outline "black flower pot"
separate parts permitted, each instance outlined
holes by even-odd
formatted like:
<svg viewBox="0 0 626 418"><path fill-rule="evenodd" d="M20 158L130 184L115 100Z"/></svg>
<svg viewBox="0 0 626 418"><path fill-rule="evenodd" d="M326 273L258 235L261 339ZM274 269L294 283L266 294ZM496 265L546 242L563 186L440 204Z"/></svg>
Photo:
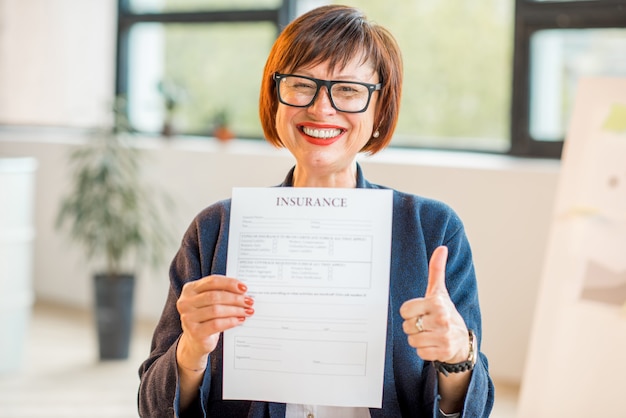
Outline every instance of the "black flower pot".
<svg viewBox="0 0 626 418"><path fill-rule="evenodd" d="M101 360L112 360L128 358L133 319L133 300L135 281L134 275L128 274L123 274L115 276L110 276L103 274L94 275L95 283L96 315L99 347L99 355Z"/></svg>

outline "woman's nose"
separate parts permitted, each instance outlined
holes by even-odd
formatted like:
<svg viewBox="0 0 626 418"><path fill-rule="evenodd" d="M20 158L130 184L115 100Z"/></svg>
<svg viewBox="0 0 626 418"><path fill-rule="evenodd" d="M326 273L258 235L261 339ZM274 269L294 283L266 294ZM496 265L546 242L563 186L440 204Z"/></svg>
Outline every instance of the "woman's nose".
<svg viewBox="0 0 626 418"><path fill-rule="evenodd" d="M319 91L313 103L309 106L307 110L312 113L331 114L335 114L336 110L332 105L330 97L330 93L326 86L322 86Z"/></svg>

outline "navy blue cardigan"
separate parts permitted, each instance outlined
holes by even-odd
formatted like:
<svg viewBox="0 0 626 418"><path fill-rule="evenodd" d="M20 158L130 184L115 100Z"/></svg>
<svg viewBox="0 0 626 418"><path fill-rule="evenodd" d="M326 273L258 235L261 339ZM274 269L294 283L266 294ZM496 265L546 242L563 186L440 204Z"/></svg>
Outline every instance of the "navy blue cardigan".
<svg viewBox="0 0 626 418"><path fill-rule="evenodd" d="M450 248L446 269L446 284L453 302L469 328L475 331L480 348L481 334L481 319L475 275L470 246L460 219L449 206L434 200L394 191L389 305L382 409L370 408L370 417L438 417L437 375L430 362L424 362L408 344L399 310L402 302L425 295L428 275L428 262L434 249L442 244ZM281 418L285 416L285 404L243 401L222 400L222 338L210 358L210 363L201 385L197 404L183 415L179 413L176 348L182 330L176 304L184 283L213 274L225 274L230 210L230 200L224 200L211 205L198 214L184 235L181 246L171 265L170 272L171 285L162 315L154 333L150 356L139 368L140 382L138 402L140 416L153 418L179 416L208 417L264 417ZM488 417L494 402L494 387L488 372L488 363L483 353L479 353L464 405L462 417ZM379 189L384 187L369 183L357 166L357 187ZM293 168L281 186L292 187Z"/></svg>

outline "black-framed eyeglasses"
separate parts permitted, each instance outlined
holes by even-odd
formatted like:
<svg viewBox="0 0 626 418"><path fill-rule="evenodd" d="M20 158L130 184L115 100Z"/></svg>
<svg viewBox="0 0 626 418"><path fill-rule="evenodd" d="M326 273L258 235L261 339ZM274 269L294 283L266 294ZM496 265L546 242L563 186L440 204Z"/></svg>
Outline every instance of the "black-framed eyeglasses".
<svg viewBox="0 0 626 418"><path fill-rule="evenodd" d="M326 87L332 107L339 111L349 113L360 113L366 111L370 102L372 93L382 88L382 83L373 84L351 81L325 80L291 74L274 73L273 78L276 84L277 92L279 101L284 104L290 106L304 108L311 106L317 97L322 86Z"/></svg>

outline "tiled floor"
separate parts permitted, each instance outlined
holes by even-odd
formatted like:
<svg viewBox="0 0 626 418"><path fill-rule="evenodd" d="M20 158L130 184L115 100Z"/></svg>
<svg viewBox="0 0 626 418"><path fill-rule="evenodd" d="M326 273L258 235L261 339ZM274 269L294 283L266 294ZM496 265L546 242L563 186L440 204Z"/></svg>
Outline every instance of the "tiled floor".
<svg viewBox="0 0 626 418"><path fill-rule="evenodd" d="M137 367L148 353L153 323L136 324L129 360L101 362L97 361L97 347L91 315L85 312L51 305L37 304L34 309L21 368L14 372L0 374L0 418L84 418L97 417L116 418L137 417L136 402L138 382ZM498 418L514 418L517 393L517 388L498 384L496 405L491 417Z"/></svg>

